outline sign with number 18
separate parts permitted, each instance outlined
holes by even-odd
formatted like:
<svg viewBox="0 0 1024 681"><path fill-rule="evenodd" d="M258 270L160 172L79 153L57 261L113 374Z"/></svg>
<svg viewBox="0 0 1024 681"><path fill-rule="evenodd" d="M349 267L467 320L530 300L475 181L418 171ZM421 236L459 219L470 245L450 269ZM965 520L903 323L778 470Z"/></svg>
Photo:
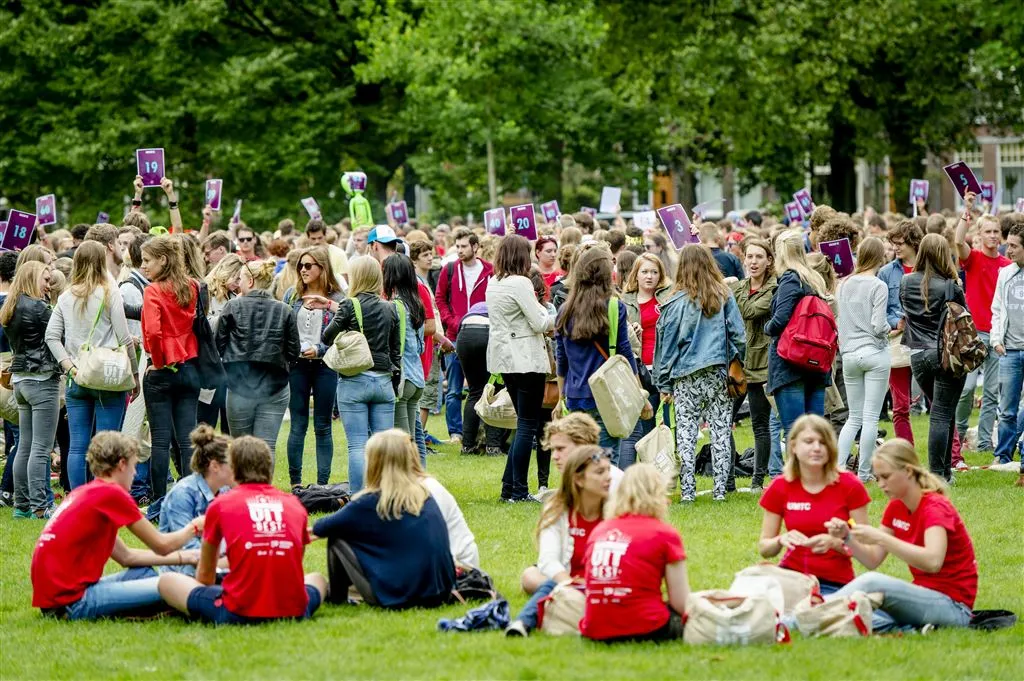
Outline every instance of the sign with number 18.
<svg viewBox="0 0 1024 681"><path fill-rule="evenodd" d="M22 250L28 246L35 228L36 216L28 213L12 209L9 214L7 226L0 247L7 250Z"/></svg>

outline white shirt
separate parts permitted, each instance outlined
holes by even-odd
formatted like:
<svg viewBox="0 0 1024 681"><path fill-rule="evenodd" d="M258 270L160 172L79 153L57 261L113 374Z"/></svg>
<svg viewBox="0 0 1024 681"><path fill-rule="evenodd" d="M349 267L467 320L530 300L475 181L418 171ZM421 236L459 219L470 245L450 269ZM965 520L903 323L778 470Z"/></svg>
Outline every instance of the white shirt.
<svg viewBox="0 0 1024 681"><path fill-rule="evenodd" d="M448 490L436 479L430 476L423 478L424 484L439 507L447 525L451 553L455 561L472 567L479 568L479 553L475 538L468 526L457 502Z"/></svg>
<svg viewBox="0 0 1024 681"><path fill-rule="evenodd" d="M472 265L462 264L466 296L467 296L467 310L471 305L471 296L476 283L483 271L483 264L480 259L474 258Z"/></svg>

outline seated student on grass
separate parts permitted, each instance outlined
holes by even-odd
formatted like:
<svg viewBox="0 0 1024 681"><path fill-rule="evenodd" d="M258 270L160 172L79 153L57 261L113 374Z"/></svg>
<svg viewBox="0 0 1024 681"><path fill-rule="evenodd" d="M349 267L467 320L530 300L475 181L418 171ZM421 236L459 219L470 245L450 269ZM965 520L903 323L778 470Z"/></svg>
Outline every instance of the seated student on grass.
<svg viewBox="0 0 1024 681"><path fill-rule="evenodd" d="M193 473L180 479L169 491L161 506L159 528L161 532L171 532L185 526L198 516L204 515L217 494L235 485L227 453L230 438L217 433L209 425L201 424L191 433L192 453L190 464ZM196 572L195 565L173 566L167 570L194 576ZM195 537L186 544L185 549L201 549L201 537Z"/></svg>
<svg viewBox="0 0 1024 681"><path fill-rule="evenodd" d="M323 577L315 573L303 575L303 557L305 546L310 541L307 512L295 496L279 490L271 485L271 453L265 442L252 436L243 436L232 441L228 447L228 456L236 488L215 498L208 508L200 559L195 578L175 573L162 573L159 583L160 594L169 605L191 617L219 624L247 624L279 619L303 619L311 617L326 596L327 584ZM230 572L225 576L222 586L214 585L221 541L226 543Z"/></svg>
<svg viewBox="0 0 1024 681"><path fill-rule="evenodd" d="M770 558L785 550L780 567L815 576L818 580L822 594L833 593L854 578L851 555L864 562L867 554L860 550L852 551L837 537L830 534L826 525L831 518L838 518L845 522L852 518L856 523L867 524L867 508L870 498L862 482L853 473L839 470L837 441L833 428L823 417L810 414L798 418L790 432L787 445L788 454L783 474L772 482L759 501L764 513L758 549L762 557ZM784 523L787 532L780 532Z"/></svg>
<svg viewBox="0 0 1024 681"><path fill-rule="evenodd" d="M313 528L315 536L328 538L328 571L332 602L346 603L350 586L354 586L364 603L387 608L434 607L448 602L455 584L455 569L445 517L420 468L418 452L408 433L396 428L374 434L367 442L365 487L342 509L317 521Z"/></svg>
<svg viewBox="0 0 1024 681"><path fill-rule="evenodd" d="M198 559L198 552L179 550L203 529L203 517L194 518L184 527L172 533L160 533L142 515L129 493L138 457L137 443L117 432L102 432L93 437L85 456L94 480L75 489L69 494L44 527L32 556L33 607L39 607L45 615L76 620L88 620L125 614L160 603L156 572L148 566L194 564ZM125 526L151 550L129 549L118 536L118 529ZM103 569L108 559L112 559L129 570L103 578Z"/></svg>
<svg viewBox="0 0 1024 681"><path fill-rule="evenodd" d="M557 470L561 473L564 469L565 463L567 459L577 447L587 445L598 445L600 436L600 427L592 417L582 412L571 412L556 420L550 421L544 429L544 439L541 446L550 451ZM614 492L623 475L623 471L616 466L610 464L611 485L610 492Z"/></svg>
<svg viewBox="0 0 1024 681"><path fill-rule="evenodd" d="M969 626L977 591L978 573L972 541L957 510L945 495L945 483L922 466L912 445L904 439L892 439L874 451L872 464L879 486L890 499L878 528L859 522L851 526L840 517L828 522L829 532L838 539L845 539L852 551L866 557L861 561L872 571L890 554L907 563L912 576L912 583L876 572L863 573L837 592L837 596L859 591L884 594L882 606L874 611L873 631L880 634L894 629L921 628L928 626L963 627Z"/></svg>
<svg viewBox="0 0 1024 681"><path fill-rule="evenodd" d="M610 503L609 517L593 531L588 542L584 563L586 567L586 606L579 628L584 637L605 642L680 639L683 632L682 617L690 591L685 561L686 557L680 533L665 520L669 501L663 476L653 465L638 463L627 469L618 491ZM667 586L668 603L662 597L662 582Z"/></svg>
<svg viewBox="0 0 1024 681"><path fill-rule="evenodd" d="M582 586L585 569L584 557L588 539L601 521L610 486L610 463L606 450L596 445L580 446L565 460L559 490L544 504L537 530L539 549L538 564L526 569L521 578L523 589L533 596L506 629L506 636L525 636L537 626L537 604L560 583L571 580Z"/></svg>

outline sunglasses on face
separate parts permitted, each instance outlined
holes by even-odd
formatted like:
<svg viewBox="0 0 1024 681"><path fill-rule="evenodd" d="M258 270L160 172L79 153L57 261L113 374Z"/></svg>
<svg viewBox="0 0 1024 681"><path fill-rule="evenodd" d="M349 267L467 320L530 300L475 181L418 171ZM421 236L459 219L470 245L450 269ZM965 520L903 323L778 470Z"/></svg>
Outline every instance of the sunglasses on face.
<svg viewBox="0 0 1024 681"><path fill-rule="evenodd" d="M239 237L238 240L241 243L245 243L254 241L254 237Z"/></svg>
<svg viewBox="0 0 1024 681"><path fill-rule="evenodd" d="M298 264L297 269L300 271L312 270L315 267L320 267L317 263L304 262Z"/></svg>

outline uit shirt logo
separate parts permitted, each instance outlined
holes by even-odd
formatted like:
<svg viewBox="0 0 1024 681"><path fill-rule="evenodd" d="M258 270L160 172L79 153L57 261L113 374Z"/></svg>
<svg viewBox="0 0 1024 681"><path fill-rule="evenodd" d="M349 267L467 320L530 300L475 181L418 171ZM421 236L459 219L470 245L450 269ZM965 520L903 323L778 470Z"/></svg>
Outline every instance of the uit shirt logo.
<svg viewBox="0 0 1024 681"><path fill-rule="evenodd" d="M262 534L278 534L284 531L285 525L283 518L283 503L279 500L261 496L248 500L247 504L251 521L256 532Z"/></svg>
<svg viewBox="0 0 1024 681"><path fill-rule="evenodd" d="M600 540L595 541L591 556L591 576L597 580L612 581L619 579L620 564L630 545L631 537L623 535L618 530L614 530Z"/></svg>

